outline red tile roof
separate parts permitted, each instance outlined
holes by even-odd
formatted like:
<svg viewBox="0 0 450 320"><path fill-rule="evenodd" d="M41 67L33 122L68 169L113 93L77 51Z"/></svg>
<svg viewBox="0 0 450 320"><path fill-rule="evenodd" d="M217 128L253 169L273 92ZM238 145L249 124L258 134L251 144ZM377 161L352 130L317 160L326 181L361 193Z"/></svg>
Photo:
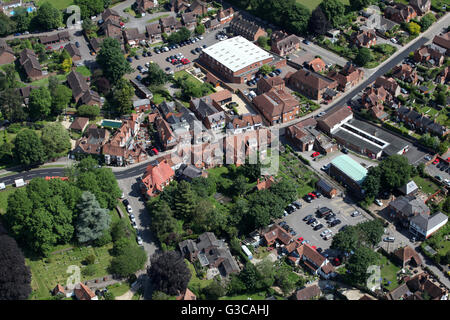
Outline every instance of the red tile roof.
<svg viewBox="0 0 450 320"><path fill-rule="evenodd" d="M91 289L82 283L80 282L77 286L74 291L75 295L78 300L90 300L96 296L91 290Z"/></svg>
<svg viewBox="0 0 450 320"><path fill-rule="evenodd" d="M170 166L167 161L163 160L165 161L160 162L156 165L151 163L147 168L142 179L142 182L145 186L147 188L146 193L150 196L156 195L156 192L161 192L166 184L170 181L175 174L173 170Z"/></svg>

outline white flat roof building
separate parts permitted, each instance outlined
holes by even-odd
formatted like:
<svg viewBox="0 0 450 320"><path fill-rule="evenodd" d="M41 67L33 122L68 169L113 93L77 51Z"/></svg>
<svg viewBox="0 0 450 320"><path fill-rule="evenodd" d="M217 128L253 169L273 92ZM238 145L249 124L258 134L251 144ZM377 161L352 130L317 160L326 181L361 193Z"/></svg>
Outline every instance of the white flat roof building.
<svg viewBox="0 0 450 320"><path fill-rule="evenodd" d="M237 36L217 43L207 48L203 49L203 53L207 55L234 73L251 65L274 57L266 51L241 36Z"/></svg>

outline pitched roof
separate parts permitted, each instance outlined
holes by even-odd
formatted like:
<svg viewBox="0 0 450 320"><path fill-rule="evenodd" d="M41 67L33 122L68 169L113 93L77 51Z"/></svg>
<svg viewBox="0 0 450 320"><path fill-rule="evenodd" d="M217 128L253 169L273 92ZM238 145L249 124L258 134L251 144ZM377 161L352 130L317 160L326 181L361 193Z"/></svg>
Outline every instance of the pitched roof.
<svg viewBox="0 0 450 320"><path fill-rule="evenodd" d="M218 102L232 98L232 94L229 90L225 89L224 89L211 94L209 96L212 100Z"/></svg>
<svg viewBox="0 0 450 320"><path fill-rule="evenodd" d="M414 259L417 265L421 265L422 264L422 260L418 254L414 249L409 246L405 246L394 251L394 255L400 259L404 264L412 259Z"/></svg>
<svg viewBox="0 0 450 320"><path fill-rule="evenodd" d="M411 180L400 188L399 187L399 191L406 195L408 195L412 193L417 190L418 190L418 186L416 184L413 180Z"/></svg>
<svg viewBox="0 0 450 320"><path fill-rule="evenodd" d="M74 290L75 296L76 296L78 300L90 300L96 296L91 290L89 287L80 282L76 287Z"/></svg>
<svg viewBox="0 0 450 320"><path fill-rule="evenodd" d="M196 14L193 12L186 12L181 15L182 21L183 19L184 24L188 24L196 22Z"/></svg>
<svg viewBox="0 0 450 320"><path fill-rule="evenodd" d="M442 212L438 212L432 216L430 216L426 214L421 213L411 218L411 222L415 224L427 232L431 230L437 226L447 221L448 221L448 216L442 213Z"/></svg>
<svg viewBox="0 0 450 320"><path fill-rule="evenodd" d="M295 107L299 105L299 102L290 94L283 90L279 90L273 87L272 89L258 96L253 99L254 103L266 114L270 117L280 116L285 113L293 111Z"/></svg>
<svg viewBox="0 0 450 320"><path fill-rule="evenodd" d="M157 163L152 163L147 167L145 172L142 178L142 181L147 188L149 193L153 193L154 190L163 191L163 184L175 175L173 170L166 161L162 161Z"/></svg>
<svg viewBox="0 0 450 320"><path fill-rule="evenodd" d="M263 234L263 236L268 243L272 242L278 239L280 241L286 245L287 244L292 240L292 235L290 234L285 230L277 224L273 224L267 232Z"/></svg>
<svg viewBox="0 0 450 320"><path fill-rule="evenodd" d="M351 115L353 114L352 110L346 106L340 106L342 107L335 108L320 118L319 117L318 123L322 123L326 125L328 128L332 128L343 121L343 120L347 118Z"/></svg>
<svg viewBox="0 0 450 320"><path fill-rule="evenodd" d="M331 86L333 86L333 82L336 82L332 79L330 79L319 74L308 70L302 69L299 70L290 75L289 80L293 79L296 80L301 83L306 84L310 87L314 88L316 90L321 90Z"/></svg>
<svg viewBox="0 0 450 320"><path fill-rule="evenodd" d="M310 300L313 298L321 295L321 291L318 285L314 284L314 285L298 290L295 294L296 301L297 300Z"/></svg>
<svg viewBox="0 0 450 320"><path fill-rule="evenodd" d="M316 72L324 70L326 66L325 62L319 57L317 57L309 62L308 65L312 70Z"/></svg>
<svg viewBox="0 0 450 320"><path fill-rule="evenodd" d="M170 16L168 17L160 18L160 22L163 27L175 26L177 23L177 21L175 17L174 16Z"/></svg>
<svg viewBox="0 0 450 320"><path fill-rule="evenodd" d="M354 181L360 184L363 182L368 172L366 168L362 167L359 163L354 160L347 155L342 155L332 159L334 160L330 163L337 168L342 172L348 176Z"/></svg>
<svg viewBox="0 0 450 320"><path fill-rule="evenodd" d="M73 130L78 130L80 131L84 129L89 122L89 118L83 117L76 117L74 121L72 123L69 128Z"/></svg>
<svg viewBox="0 0 450 320"><path fill-rule="evenodd" d="M309 245L305 243L306 244L302 244L298 249L297 247L297 252L300 256L304 256L311 262L316 266L316 270L318 268L325 262L326 258L319 253Z"/></svg>
<svg viewBox="0 0 450 320"><path fill-rule="evenodd" d="M447 32L447 33L440 35L435 36L433 40L433 43L444 48L448 50L450 50L450 31Z"/></svg>
<svg viewBox="0 0 450 320"><path fill-rule="evenodd" d="M404 215L408 217L412 217L420 214L424 214L429 215L430 210L426 204L421 200L413 196L402 196L392 201L388 204L397 211L401 212Z"/></svg>
<svg viewBox="0 0 450 320"><path fill-rule="evenodd" d="M71 57L78 56L82 57L81 56L81 54L79 48L78 48L72 43L68 43L65 47L66 51L68 52Z"/></svg>
<svg viewBox="0 0 450 320"><path fill-rule="evenodd" d="M71 71L67 77L67 81L74 97L77 98L81 97L81 94L90 89L89 88L89 87L86 81L86 80L82 74L76 71Z"/></svg>

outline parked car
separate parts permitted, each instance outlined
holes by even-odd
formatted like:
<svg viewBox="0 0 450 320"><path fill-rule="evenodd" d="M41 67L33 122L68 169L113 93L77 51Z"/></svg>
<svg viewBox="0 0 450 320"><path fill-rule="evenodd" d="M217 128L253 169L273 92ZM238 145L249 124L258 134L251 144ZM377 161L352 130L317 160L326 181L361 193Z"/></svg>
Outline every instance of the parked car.
<svg viewBox="0 0 450 320"><path fill-rule="evenodd" d="M316 220L317 221L315 221L312 223L311 224L312 227L315 227L320 224L320 222Z"/></svg>
<svg viewBox="0 0 450 320"><path fill-rule="evenodd" d="M305 39L304 38L303 43L305 43L307 45L311 44L309 43L311 42L307 40Z"/></svg>
<svg viewBox="0 0 450 320"><path fill-rule="evenodd" d="M140 81L142 80L142 76L141 75L137 75L136 78L139 82Z"/></svg>
<svg viewBox="0 0 450 320"><path fill-rule="evenodd" d="M131 221L134 222L135 222L135 216L133 214L129 214L131 215L129 216Z"/></svg>
<svg viewBox="0 0 450 320"><path fill-rule="evenodd" d="M279 225L282 227L287 224L285 221L281 221L280 223L279 221Z"/></svg>
<svg viewBox="0 0 450 320"><path fill-rule="evenodd" d="M123 206L128 206L129 205L129 201L126 199L125 199L121 202L125 205Z"/></svg>
<svg viewBox="0 0 450 320"><path fill-rule="evenodd" d="M121 199L125 199L125 195L123 191L121 194L121 198L120 196Z"/></svg>
<svg viewBox="0 0 450 320"><path fill-rule="evenodd" d="M139 245L143 245L143 242L141 237L139 236L137 236L137 242Z"/></svg>
<svg viewBox="0 0 450 320"><path fill-rule="evenodd" d="M283 228L283 229L287 231L291 228L290 227L287 223L281 227Z"/></svg>
<svg viewBox="0 0 450 320"><path fill-rule="evenodd" d="M378 206L382 206L383 204L381 200L377 199L374 200L375 204L377 204Z"/></svg>
<svg viewBox="0 0 450 320"><path fill-rule="evenodd" d="M308 225L313 223L317 221L316 219L312 217L313 218L310 218L307 222Z"/></svg>
<svg viewBox="0 0 450 320"><path fill-rule="evenodd" d="M330 221L337 216L336 215L336 214L332 212L330 212L325 218L326 221Z"/></svg>
<svg viewBox="0 0 450 320"><path fill-rule="evenodd" d="M131 214L133 212L132 208L128 203L127 208L127 212Z"/></svg>
<svg viewBox="0 0 450 320"><path fill-rule="evenodd" d="M395 237L385 237L383 240L383 241L388 242L394 242L395 241Z"/></svg>
<svg viewBox="0 0 450 320"><path fill-rule="evenodd" d="M439 163L439 159L437 158L431 163L434 165L438 164Z"/></svg>
<svg viewBox="0 0 450 320"><path fill-rule="evenodd" d="M324 240L328 240L332 238L332 233L329 233L323 237Z"/></svg>
<svg viewBox="0 0 450 320"><path fill-rule="evenodd" d="M322 227L323 229L323 224L319 223L321 224L316 225L313 230L316 231L321 229Z"/></svg>
<svg viewBox="0 0 450 320"><path fill-rule="evenodd" d="M299 201L295 201L291 204L294 206L298 209L299 209L303 206L302 205Z"/></svg>
<svg viewBox="0 0 450 320"><path fill-rule="evenodd" d="M330 208L326 207L322 207L318 209L317 210L316 212L318 216L320 218L332 212L332 210Z"/></svg>
<svg viewBox="0 0 450 320"><path fill-rule="evenodd" d="M341 223L341 220L337 219L333 221L330 223L330 226L333 227Z"/></svg>
<svg viewBox="0 0 450 320"><path fill-rule="evenodd" d="M312 215L311 214L306 216L301 220L306 221L312 218Z"/></svg>
<svg viewBox="0 0 450 320"><path fill-rule="evenodd" d="M320 155L320 152L316 152L318 151L314 152L313 152L311 156L313 158L314 158Z"/></svg>
<svg viewBox="0 0 450 320"><path fill-rule="evenodd" d="M131 57L127 57L127 59L126 60L131 63L132 62L132 58Z"/></svg>
<svg viewBox="0 0 450 320"><path fill-rule="evenodd" d="M328 164L321 167L321 169L322 171L326 171L330 168L330 164Z"/></svg>
<svg viewBox="0 0 450 320"><path fill-rule="evenodd" d="M354 211L351 215L352 217L356 217L361 215L361 213L360 212L356 210L357 211Z"/></svg>
<svg viewBox="0 0 450 320"><path fill-rule="evenodd" d="M323 231L322 231L320 235L322 237L323 237L332 232L331 230L327 229Z"/></svg>
<svg viewBox="0 0 450 320"><path fill-rule="evenodd" d="M347 154L348 154L348 150L346 148L342 148L341 151L342 153Z"/></svg>
<svg viewBox="0 0 450 320"><path fill-rule="evenodd" d="M312 201L312 198L311 197L307 195L307 196L304 197L305 201L309 203L313 202Z"/></svg>
<svg viewBox="0 0 450 320"><path fill-rule="evenodd" d="M295 211L295 206L294 208L290 206L289 206L285 208L285 211L289 214L290 214Z"/></svg>

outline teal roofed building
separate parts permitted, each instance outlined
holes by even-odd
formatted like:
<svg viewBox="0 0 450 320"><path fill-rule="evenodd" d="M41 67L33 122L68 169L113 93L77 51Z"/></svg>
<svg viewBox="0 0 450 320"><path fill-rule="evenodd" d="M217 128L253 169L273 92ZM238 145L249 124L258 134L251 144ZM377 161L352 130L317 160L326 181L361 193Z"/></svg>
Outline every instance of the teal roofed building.
<svg viewBox="0 0 450 320"><path fill-rule="evenodd" d="M347 155L342 155L335 158L331 163L330 171L330 175L336 180L342 184L348 189L355 195L359 197L363 196L364 192L361 187L362 184L368 172L367 169L362 166L357 162Z"/></svg>

